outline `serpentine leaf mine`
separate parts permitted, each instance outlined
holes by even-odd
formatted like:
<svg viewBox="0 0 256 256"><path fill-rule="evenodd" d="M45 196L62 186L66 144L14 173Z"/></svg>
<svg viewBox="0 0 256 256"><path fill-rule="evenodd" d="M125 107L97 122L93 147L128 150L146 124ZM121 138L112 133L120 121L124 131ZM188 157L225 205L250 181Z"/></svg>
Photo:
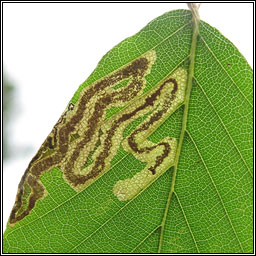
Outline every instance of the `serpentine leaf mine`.
<svg viewBox="0 0 256 256"><path fill-rule="evenodd" d="M155 130L184 102L187 74L186 70L179 68L149 91L143 94L146 84L145 76L149 74L156 59L155 50L147 53L83 89L76 104L70 103L28 166L19 184L15 203L8 222L13 225L27 216L35 206L37 201L42 199L48 194L40 179L43 173L49 171L55 166L63 172L63 179L77 192L81 191L109 170L111 161L121 146L128 152L132 154L139 160L146 163L146 167L133 176L119 181L114 185L113 192L118 200L123 201L131 199L152 182L172 165L174 161L177 143L175 138L165 138L156 144L146 139ZM147 114L146 119L128 136L124 138L123 134L126 127L140 117ZM116 108L122 109L108 118L106 117L109 110Z"/></svg>

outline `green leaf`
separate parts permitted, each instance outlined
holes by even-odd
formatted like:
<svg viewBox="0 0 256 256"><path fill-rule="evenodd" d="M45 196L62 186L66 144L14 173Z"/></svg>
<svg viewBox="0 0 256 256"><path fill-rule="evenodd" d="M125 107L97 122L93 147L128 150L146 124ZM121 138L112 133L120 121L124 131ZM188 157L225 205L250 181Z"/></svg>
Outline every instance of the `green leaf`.
<svg viewBox="0 0 256 256"><path fill-rule="evenodd" d="M146 77L146 86L142 94L122 104L113 105L106 113L97 142L82 169L90 168L95 162L93 155L101 148L104 135L104 124L112 124L116 117L143 101L143 97L151 93L178 70L187 70L188 78L194 74L189 104L187 100L170 111L170 116L144 136L144 140L156 143L167 138L176 138L179 144L183 129L184 133L181 151L177 161L163 167L161 171L131 198L122 201L113 190L118 181L133 177L145 167L147 161L141 161L137 155L127 151L123 142L154 113L152 109L142 113L132 122L127 125L122 133L123 139L118 141L117 152L108 162L110 169L92 182L78 188L70 182L61 167L63 163L54 164L35 181L31 174L31 182L20 183L23 193L15 215L10 219L5 232L3 244L4 252L13 253L121 253L154 253L160 251L164 253L251 253L253 249L253 156L252 142L253 102L252 70L244 58L230 41L205 22L201 21L195 49L195 64L190 68L193 61L189 59L193 48L193 25L191 12L186 10L176 10L162 15L154 20L134 36L121 42L104 56L93 73L77 90L62 117L32 161L31 166L54 154L66 145L55 146L60 138L56 131L65 125L72 113L79 110L78 105L84 91L144 56L149 52L155 52L156 58ZM81 129L70 133L69 144L74 146L81 138ZM129 78L116 83L114 89L118 92L127 86ZM33 189L38 198L32 210L27 212ZM184 126L184 114L188 106L187 126ZM170 187L175 184L174 193ZM45 164L51 166L49 161Z"/></svg>

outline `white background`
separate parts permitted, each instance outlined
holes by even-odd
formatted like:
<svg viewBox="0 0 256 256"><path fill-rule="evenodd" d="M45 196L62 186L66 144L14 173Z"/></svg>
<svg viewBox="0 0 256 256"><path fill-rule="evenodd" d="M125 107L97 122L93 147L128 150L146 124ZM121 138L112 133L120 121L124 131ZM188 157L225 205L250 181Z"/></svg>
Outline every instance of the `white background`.
<svg viewBox="0 0 256 256"><path fill-rule="evenodd" d="M15 105L15 114L8 129L8 137L11 141L11 158L4 163L3 180L3 202L4 209L3 221L5 226L14 202L18 184L28 164L64 110L67 104L80 84L88 77L104 54L121 41L137 32L153 19L168 11L176 9L187 9L187 5L183 3L148 3L144 4L132 3L113 4L107 3L97 3L93 4L85 3L63 3L59 4L49 3L5 3L3 10L3 56L4 70L17 89L17 93L12 100ZM234 43L252 67L253 63L253 4L244 3L203 3L200 8L200 18L217 28L220 32Z"/></svg>

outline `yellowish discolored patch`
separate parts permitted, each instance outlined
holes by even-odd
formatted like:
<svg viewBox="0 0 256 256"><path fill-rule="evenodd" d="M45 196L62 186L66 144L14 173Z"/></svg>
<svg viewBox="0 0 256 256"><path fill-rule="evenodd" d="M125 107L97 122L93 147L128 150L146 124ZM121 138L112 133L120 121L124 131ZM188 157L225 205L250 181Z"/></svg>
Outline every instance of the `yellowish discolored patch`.
<svg viewBox="0 0 256 256"><path fill-rule="evenodd" d="M125 107L142 94L146 84L145 76L151 72L151 69L156 59L155 51L150 51L124 66L83 89L76 104L70 103L30 163L23 176L20 182L17 195L16 200L9 219L10 224L14 224L30 214L31 210L35 207L37 201L45 197L48 193L40 180L41 175L45 172L56 166L62 170L65 181L73 188L77 191L80 191L93 182L109 169L109 162L119 147L121 142L111 144L115 131L104 129L104 124L106 121L106 114L109 109ZM107 121L113 124L116 120L114 113ZM29 194L25 188L32 188Z"/></svg>
<svg viewBox="0 0 256 256"><path fill-rule="evenodd" d="M148 170L148 167L154 164L154 161L152 160L148 163L146 168L145 168L141 171L135 174L132 178L128 178L124 180L120 180L114 185L113 190L114 195L121 201L125 201L131 199L150 184L159 176L170 167L174 163L174 159L177 145L176 139L169 139L171 140L167 142L170 143L171 149L170 155L166 157L166 160L162 162L161 166L159 166L159 170L154 174ZM149 156L148 157L155 160L157 156L161 154L161 150L156 150L147 155Z"/></svg>
<svg viewBox="0 0 256 256"><path fill-rule="evenodd" d="M120 180L114 185L113 190L114 195L121 201L125 201L131 199L150 184L169 168L173 165L175 157L177 142L175 138L165 138L156 144L145 139L162 124L184 101L187 76L186 70L179 68L146 95L144 96L146 101L159 91L158 95L151 105L144 110L153 112L122 142L123 147L126 151L131 153L139 160L147 163L146 167L132 177L124 180ZM135 107L129 107L132 108L125 111L130 112Z"/></svg>
<svg viewBox="0 0 256 256"><path fill-rule="evenodd" d="M145 139L171 115L184 100L187 72L183 69L179 68L170 76L166 78L148 92L143 94L146 84L146 75L150 74L152 67L156 60L156 54L154 50L147 53L83 89L75 106L71 102L30 163L20 182L15 204L11 213L9 222L13 225L28 215L35 206L37 201L42 199L48 194L40 179L43 173L57 167L62 171L64 180L76 191L81 191L94 182L111 168L111 161L116 154L121 145L128 152L132 154L141 161L147 163L145 168L132 177L122 181L118 181L114 187L113 192L120 201L131 199L173 164L177 141L173 138L165 138L156 144ZM134 121L147 114L144 121L128 136L124 138L124 130ZM106 119L106 114L112 109L120 109Z"/></svg>

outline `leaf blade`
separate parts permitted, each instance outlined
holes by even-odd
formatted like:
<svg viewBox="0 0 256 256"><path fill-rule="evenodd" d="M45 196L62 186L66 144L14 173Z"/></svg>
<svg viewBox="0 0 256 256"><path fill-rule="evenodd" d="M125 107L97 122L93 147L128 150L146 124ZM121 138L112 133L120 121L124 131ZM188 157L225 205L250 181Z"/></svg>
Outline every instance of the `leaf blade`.
<svg viewBox="0 0 256 256"><path fill-rule="evenodd" d="M5 236L5 248L10 252L59 252L60 248L66 252L130 252L140 244L139 248L143 251L143 241L149 234L159 226L168 193L168 187L170 183L171 169L164 174L145 191L129 203L119 204L110 199L112 188L112 176L119 179L127 177L129 173L128 162L133 163L134 173L141 168L140 164L127 155L129 159L124 163L119 159L110 171L100 180L94 183L84 191L77 194L66 186L67 185L61 177L61 172L56 169L46 174L42 178L51 198L46 202L40 203L41 211L34 211L34 215L23 222L22 226L17 225L13 230L9 226ZM88 79L80 88L71 101L75 103L82 89L113 71L118 67L130 61L149 49L151 43L156 45L156 41L146 40L149 32L156 31L150 38L161 37L159 31L169 37L166 29L159 30L161 22L166 27L173 29L169 24L177 24L177 17L184 22L184 16L189 16L187 11L176 11L167 13L152 22L141 32L145 36L130 38L122 42L120 46L115 48L103 57L97 68ZM188 172L192 167L190 158L186 158L183 153L178 174L176 188L176 193L178 200L178 205L183 206L181 213L189 213L187 223L191 224L190 231L191 236L189 246L179 247L176 240L169 235L165 236L164 251L169 252L185 252L212 251L216 248L226 250L233 248L240 250L236 243L229 247L221 248L220 244L200 241L200 234L195 230L202 226L206 232L208 227L193 223L193 215L187 202L190 194L197 190L197 186L192 187L184 194L182 187L190 182L182 174L182 168ZM147 90L180 65L188 58L191 32L191 27L184 24L178 32L173 34L172 40L167 40L156 47L157 52L163 52L160 59L168 60L169 64L165 65L159 61L152 72L147 78L148 86ZM179 133L183 108L178 109L152 136L152 140L158 140L163 137L172 135L177 138ZM191 114L200 121L201 116L205 116L203 109L204 105L208 106L205 98L201 102L203 85L200 92L200 66L194 82L195 89L192 96ZM201 151L201 144L199 130L194 120L190 119L188 129ZM22 240L17 241L17 237L27 238L38 229L37 234L32 236L30 241L37 241L41 234L42 230L50 234L49 238L33 244L28 242L25 247ZM128 42L134 39L141 49L128 58L124 57L128 49ZM191 146L187 137L182 151L194 151L187 144ZM250 250L251 246L246 246L245 243L250 235L246 238L239 238L242 242L244 251ZM237 143L240 151L247 152L244 143ZM178 48L172 47L179 38L183 39ZM197 197L191 196L196 201L200 198L204 199L204 193ZM70 212L75 213L75 217L68 217L64 215ZM169 222L175 220L175 214L170 214ZM251 152L248 152L245 161L250 161ZM167 244L168 239L172 241L171 245L176 244L174 248ZM123 53L119 58L115 56L118 51ZM198 175L189 177L193 179L200 180ZM245 95L249 98L252 93L246 91ZM145 40L149 42L146 47L142 44ZM123 151L118 153L126 159ZM55 189L50 190L53 182ZM170 55L175 55L174 62ZM198 158L195 151L193 157ZM183 166L184 161L190 163ZM118 242L114 242L116 238L120 238ZM153 246L147 250L155 250ZM103 70L106 65L109 70ZM121 175L119 170L125 170ZM99 196L96 191L102 191ZM237 137L233 140L240 142ZM136 47L130 49L132 53ZM202 183L202 190L206 188ZM220 229L217 224L215 230ZM60 204L64 199L66 203ZM197 164L195 159L192 164ZM222 181L218 181L218 187ZM160 75L158 70L163 71ZM56 229L59 234L55 235ZM207 235L211 234L208 229ZM15 236L9 237L16 232ZM129 236L129 243L126 242ZM113 242L111 245L108 239ZM204 123L200 123L203 128ZM204 153L208 158L208 153ZM202 162L202 157L198 159ZM57 191L57 187L62 188ZM181 230L181 235L185 232ZM229 198L228 203L232 202ZM137 215L133 216L134 211ZM200 101L200 107L197 106ZM168 49L168 53L164 52ZM207 206L215 206L207 204ZM177 206L173 209L177 210ZM131 234L135 234L133 238Z"/></svg>

